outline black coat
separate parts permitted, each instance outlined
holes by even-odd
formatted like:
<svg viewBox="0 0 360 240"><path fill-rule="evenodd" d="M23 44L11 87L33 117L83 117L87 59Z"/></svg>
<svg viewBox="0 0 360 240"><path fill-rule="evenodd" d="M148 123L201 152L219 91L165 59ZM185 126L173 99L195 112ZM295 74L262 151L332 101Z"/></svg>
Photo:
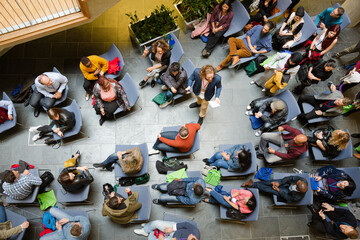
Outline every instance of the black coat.
<svg viewBox="0 0 360 240"><path fill-rule="evenodd" d="M75 165L74 167L70 167L63 169L63 170L60 174L57 180L59 180L58 181L66 191L70 192L74 192L90 184L94 180L92 176L89 172L88 170L84 171L83 170L83 174L76 174L76 172L74 172L76 169ZM60 180L60 177L64 172L67 173L71 172L75 174L74 182L72 184L68 185L63 185Z"/></svg>

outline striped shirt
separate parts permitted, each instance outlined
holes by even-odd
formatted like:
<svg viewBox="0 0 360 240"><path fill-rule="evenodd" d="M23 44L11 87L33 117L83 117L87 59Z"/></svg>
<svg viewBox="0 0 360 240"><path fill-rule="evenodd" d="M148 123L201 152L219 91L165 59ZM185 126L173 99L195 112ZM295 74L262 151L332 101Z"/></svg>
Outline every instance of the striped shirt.
<svg viewBox="0 0 360 240"><path fill-rule="evenodd" d="M39 185L43 184L41 178L30 173L29 175L20 175L19 179L17 179L14 183L10 184L6 182L3 183L3 185L4 193L13 199L20 200L27 198L33 191L33 186L35 185Z"/></svg>

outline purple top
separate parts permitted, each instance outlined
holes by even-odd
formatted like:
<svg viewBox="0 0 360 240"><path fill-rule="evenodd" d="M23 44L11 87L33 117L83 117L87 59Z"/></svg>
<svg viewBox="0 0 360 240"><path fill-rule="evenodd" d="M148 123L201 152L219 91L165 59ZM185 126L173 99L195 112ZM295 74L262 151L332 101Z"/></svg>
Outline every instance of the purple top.
<svg viewBox="0 0 360 240"><path fill-rule="evenodd" d="M212 28L212 24L213 22L215 23L215 27L219 27L222 26L222 30L220 31L226 31L229 27L231 23L233 16L233 11L228 11L226 15L222 16L222 10L221 10L219 5L217 5L214 9L211 16L210 23L210 28Z"/></svg>
<svg viewBox="0 0 360 240"><path fill-rule="evenodd" d="M330 191L333 192L339 191L339 188L335 185L339 182L337 180L330 178L327 179L328 186Z"/></svg>

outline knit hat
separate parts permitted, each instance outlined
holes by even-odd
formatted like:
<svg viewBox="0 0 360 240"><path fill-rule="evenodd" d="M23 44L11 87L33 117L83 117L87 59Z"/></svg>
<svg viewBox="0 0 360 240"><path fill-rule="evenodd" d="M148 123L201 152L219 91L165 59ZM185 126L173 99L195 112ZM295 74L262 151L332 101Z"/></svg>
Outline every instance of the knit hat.
<svg viewBox="0 0 360 240"><path fill-rule="evenodd" d="M275 111L283 110L285 107L285 103L282 101L275 101L274 103L273 101L270 105L270 106L272 110L272 111L276 112Z"/></svg>
<svg viewBox="0 0 360 240"><path fill-rule="evenodd" d="M304 7L301 6L296 10L295 15L299 17L303 17L305 13Z"/></svg>

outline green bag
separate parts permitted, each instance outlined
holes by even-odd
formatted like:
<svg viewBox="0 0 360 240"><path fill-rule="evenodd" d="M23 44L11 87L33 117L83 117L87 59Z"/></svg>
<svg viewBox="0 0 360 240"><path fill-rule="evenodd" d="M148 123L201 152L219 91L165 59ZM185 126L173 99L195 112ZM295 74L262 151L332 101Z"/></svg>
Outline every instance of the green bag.
<svg viewBox="0 0 360 240"><path fill-rule="evenodd" d="M164 104L166 100L166 96L164 92L162 92L160 93L153 98L152 101L159 105Z"/></svg>
<svg viewBox="0 0 360 240"><path fill-rule="evenodd" d="M255 61L253 59L245 68L246 74L247 72L248 77L252 77L250 76L257 70Z"/></svg>
<svg viewBox="0 0 360 240"><path fill-rule="evenodd" d="M40 209L42 210L46 210L47 208L55 206L57 202L57 200L56 198L53 190L50 190L52 191L42 193L37 195L37 199L38 199L40 205Z"/></svg>
<svg viewBox="0 0 360 240"><path fill-rule="evenodd" d="M259 65L262 66L263 66L271 61L273 57L274 58L276 54L277 56L277 53L272 56L268 58L263 62Z"/></svg>
<svg viewBox="0 0 360 240"><path fill-rule="evenodd" d="M221 176L221 172L222 171L213 169L209 171L208 174L205 179L206 183L211 184L209 185L217 186L220 182Z"/></svg>
<svg viewBox="0 0 360 240"><path fill-rule="evenodd" d="M150 176L147 172L146 174L140 176L136 178L135 179L135 184L138 185L143 184L149 181L150 180Z"/></svg>
<svg viewBox="0 0 360 240"><path fill-rule="evenodd" d="M180 165L180 161L174 158L172 158L164 157L162 160L165 166L169 167L170 168L178 167Z"/></svg>
<svg viewBox="0 0 360 240"><path fill-rule="evenodd" d="M189 176L187 176L185 168L183 168L181 169L166 175L167 180L165 180L169 183L170 183L175 179L189 178L187 177Z"/></svg>
<svg viewBox="0 0 360 240"><path fill-rule="evenodd" d="M350 111L354 109L355 107L355 105L349 105L347 106L343 106L343 113L341 114L345 114Z"/></svg>

